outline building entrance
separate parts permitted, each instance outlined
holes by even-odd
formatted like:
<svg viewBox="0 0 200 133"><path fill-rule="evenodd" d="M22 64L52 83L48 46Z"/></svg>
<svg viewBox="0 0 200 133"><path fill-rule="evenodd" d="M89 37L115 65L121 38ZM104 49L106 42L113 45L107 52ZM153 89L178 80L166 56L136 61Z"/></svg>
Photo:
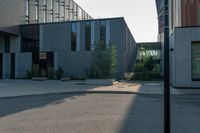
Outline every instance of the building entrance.
<svg viewBox="0 0 200 133"><path fill-rule="evenodd" d="M2 60L3 56L2 58L2 53L0 53L0 79L2 79L2 75L3 63L3 58Z"/></svg>
<svg viewBox="0 0 200 133"><path fill-rule="evenodd" d="M39 66L40 76L42 77L55 78L53 77L54 75L54 53L52 52L41 52L39 55Z"/></svg>
<svg viewBox="0 0 200 133"><path fill-rule="evenodd" d="M15 78L15 53L11 53L11 65L10 69L11 73L10 77L11 79Z"/></svg>

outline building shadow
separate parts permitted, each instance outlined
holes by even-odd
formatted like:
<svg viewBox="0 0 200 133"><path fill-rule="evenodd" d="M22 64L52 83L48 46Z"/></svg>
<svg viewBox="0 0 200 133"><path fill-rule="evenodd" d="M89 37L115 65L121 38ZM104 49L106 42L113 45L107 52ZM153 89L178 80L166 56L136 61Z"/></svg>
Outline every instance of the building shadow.
<svg viewBox="0 0 200 133"><path fill-rule="evenodd" d="M163 131L163 96L161 95L156 94L154 95L136 95L134 99L132 101L125 117L123 121L119 130L119 133L162 133Z"/></svg>
<svg viewBox="0 0 200 133"><path fill-rule="evenodd" d="M98 86L87 86L89 87L84 87L84 91L86 92L79 92L67 93L47 94L43 94L28 96L21 96L4 98L0 98L0 118L13 114L21 112L27 110L35 108L41 108L46 106L50 104L60 104L64 102L67 99L73 100L77 98L78 97L87 95L87 90L91 90L97 87Z"/></svg>

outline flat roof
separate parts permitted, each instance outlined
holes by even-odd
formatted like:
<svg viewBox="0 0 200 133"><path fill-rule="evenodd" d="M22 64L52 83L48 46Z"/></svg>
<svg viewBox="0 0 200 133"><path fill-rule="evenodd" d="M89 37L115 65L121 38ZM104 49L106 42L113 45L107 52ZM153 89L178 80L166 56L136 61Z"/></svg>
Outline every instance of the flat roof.
<svg viewBox="0 0 200 133"><path fill-rule="evenodd" d="M54 22L40 23L26 24L19 25L22 26L36 25L52 24L68 23L79 22L92 21L106 20L122 19L124 20L124 17L114 17L112 18L102 18L94 19L80 20L74 20L66 21L58 22Z"/></svg>

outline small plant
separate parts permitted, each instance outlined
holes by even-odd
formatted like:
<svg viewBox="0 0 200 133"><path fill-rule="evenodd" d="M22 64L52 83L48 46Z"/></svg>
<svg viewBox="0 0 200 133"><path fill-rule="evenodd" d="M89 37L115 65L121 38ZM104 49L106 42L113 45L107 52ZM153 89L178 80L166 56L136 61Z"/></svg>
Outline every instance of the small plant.
<svg viewBox="0 0 200 133"><path fill-rule="evenodd" d="M39 77L39 66L37 65L33 65L31 69L30 70L26 70L26 74L28 79L30 79L34 77Z"/></svg>
<svg viewBox="0 0 200 133"><path fill-rule="evenodd" d="M53 68L51 67L49 68L48 69L48 73L47 71L48 79L54 79L55 77L55 72Z"/></svg>
<svg viewBox="0 0 200 133"><path fill-rule="evenodd" d="M39 65L33 65L32 68L32 76L35 77L39 77L40 73L39 75Z"/></svg>
<svg viewBox="0 0 200 133"><path fill-rule="evenodd" d="M62 68L60 66L56 72L56 79L60 79L59 80L64 76L64 72Z"/></svg>
<svg viewBox="0 0 200 133"><path fill-rule="evenodd" d="M26 70L26 74L28 79L31 79L33 77L32 74L32 70Z"/></svg>

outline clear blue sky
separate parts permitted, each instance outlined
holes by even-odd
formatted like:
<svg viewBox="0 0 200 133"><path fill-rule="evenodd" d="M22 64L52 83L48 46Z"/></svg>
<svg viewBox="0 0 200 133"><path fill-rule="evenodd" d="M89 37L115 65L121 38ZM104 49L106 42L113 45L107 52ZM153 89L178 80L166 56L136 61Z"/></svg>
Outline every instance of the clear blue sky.
<svg viewBox="0 0 200 133"><path fill-rule="evenodd" d="M124 17L136 41L138 42L157 41L158 28L157 15L156 9L155 0L75 0L79 5L89 13L92 17L97 18L118 17Z"/></svg>

